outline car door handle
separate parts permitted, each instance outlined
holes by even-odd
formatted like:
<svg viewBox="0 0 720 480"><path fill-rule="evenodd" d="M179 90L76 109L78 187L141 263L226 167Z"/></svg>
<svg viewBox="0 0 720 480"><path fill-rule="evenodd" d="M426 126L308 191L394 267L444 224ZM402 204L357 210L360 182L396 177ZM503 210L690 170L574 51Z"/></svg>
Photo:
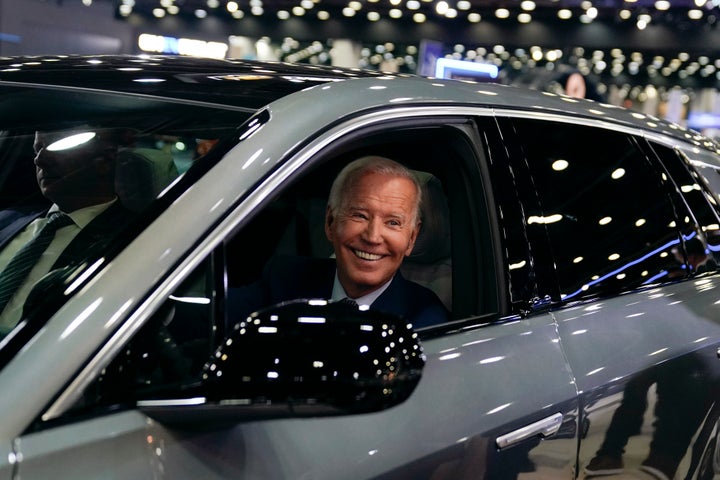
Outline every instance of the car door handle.
<svg viewBox="0 0 720 480"><path fill-rule="evenodd" d="M538 436L545 438L557 433L561 426L563 418L562 413L557 413L546 418L501 436L496 439L496 446L501 449L515 444L532 437Z"/></svg>

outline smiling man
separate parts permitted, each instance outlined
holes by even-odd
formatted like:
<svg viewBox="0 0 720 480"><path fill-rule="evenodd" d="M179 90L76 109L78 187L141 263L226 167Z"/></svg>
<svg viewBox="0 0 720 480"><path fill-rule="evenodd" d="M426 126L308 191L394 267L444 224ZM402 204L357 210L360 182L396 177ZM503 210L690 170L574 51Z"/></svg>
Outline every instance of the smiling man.
<svg viewBox="0 0 720 480"><path fill-rule="evenodd" d="M371 304L362 297L371 296L377 298L393 279L405 256L411 253L420 228L419 208L421 200L421 189L413 174L397 163L382 157L365 157L348 165L338 176L331 190L326 214L325 233L333 246L337 262L337 277L333 297L341 295L362 303Z"/></svg>
<svg viewBox="0 0 720 480"><path fill-rule="evenodd" d="M273 257L265 268L262 279L253 286L229 291L229 312L231 321L240 319L255 309L288 300L319 298L340 301L347 299L371 309L400 315L416 327L438 324L448 320L448 312L435 293L420 285L405 279L398 270L403 261L412 251L421 226L420 212L421 188L414 174L399 163L383 157L371 156L361 158L350 163L338 174L331 188L325 219L325 234L332 244L335 258Z"/></svg>

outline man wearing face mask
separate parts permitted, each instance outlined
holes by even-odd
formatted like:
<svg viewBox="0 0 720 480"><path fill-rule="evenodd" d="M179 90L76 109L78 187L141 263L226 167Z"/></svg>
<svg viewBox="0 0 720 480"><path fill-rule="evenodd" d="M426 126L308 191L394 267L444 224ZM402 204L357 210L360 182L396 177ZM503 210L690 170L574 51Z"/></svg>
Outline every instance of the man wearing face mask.
<svg viewBox="0 0 720 480"><path fill-rule="evenodd" d="M101 247L129 218L130 213L118 203L115 191L115 166L119 138L116 132L102 132L89 129L76 129L71 131L49 132L36 132L33 146L35 153L34 161L38 185L43 196L53 204L48 208L34 208L10 209L0 212L0 336L7 334L21 318L25 301L37 282L49 272L70 265L87 257L89 252Z"/></svg>

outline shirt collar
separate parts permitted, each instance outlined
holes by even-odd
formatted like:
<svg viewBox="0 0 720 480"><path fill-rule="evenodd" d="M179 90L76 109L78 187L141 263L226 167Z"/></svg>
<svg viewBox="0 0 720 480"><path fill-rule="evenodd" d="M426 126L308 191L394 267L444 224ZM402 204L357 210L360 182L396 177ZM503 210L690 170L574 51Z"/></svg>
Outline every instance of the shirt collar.
<svg viewBox="0 0 720 480"><path fill-rule="evenodd" d="M104 203L82 208L66 214L72 219L73 223L80 228L84 228L95 218L101 213L108 209L118 199L114 199L109 202ZM59 207L55 204L49 209L48 214L61 211Z"/></svg>
<svg viewBox="0 0 720 480"><path fill-rule="evenodd" d="M371 306L374 301L387 289L392 281L392 278L379 288L368 294L354 299L360 307L363 305ZM341 284L338 277L337 271L336 270L333 286L331 301L334 302L341 300L344 298L349 298Z"/></svg>

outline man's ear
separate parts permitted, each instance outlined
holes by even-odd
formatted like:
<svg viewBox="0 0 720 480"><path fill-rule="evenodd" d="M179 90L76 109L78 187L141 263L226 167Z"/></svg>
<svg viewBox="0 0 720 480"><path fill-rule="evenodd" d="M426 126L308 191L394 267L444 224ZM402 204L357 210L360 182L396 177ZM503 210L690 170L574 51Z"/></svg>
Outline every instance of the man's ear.
<svg viewBox="0 0 720 480"><path fill-rule="evenodd" d="M335 220L331 209L329 205L326 209L325 224L325 231L327 239L332 242L332 229L331 227L334 220Z"/></svg>

